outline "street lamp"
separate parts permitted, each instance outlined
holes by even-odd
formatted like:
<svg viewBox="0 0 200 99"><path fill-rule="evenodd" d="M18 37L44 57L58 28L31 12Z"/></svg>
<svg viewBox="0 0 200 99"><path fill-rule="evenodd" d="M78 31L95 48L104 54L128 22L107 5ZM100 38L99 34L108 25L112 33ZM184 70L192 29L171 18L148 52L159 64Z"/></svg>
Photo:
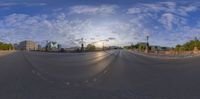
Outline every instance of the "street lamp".
<svg viewBox="0 0 200 99"><path fill-rule="evenodd" d="M84 46L83 41L84 43L83 38L81 38L81 52L85 51L84 50Z"/></svg>
<svg viewBox="0 0 200 99"><path fill-rule="evenodd" d="M148 53L148 48L149 44L148 41L149 43L148 39L149 41L149 36L146 37L147 42L146 46L145 53Z"/></svg>
<svg viewBox="0 0 200 99"><path fill-rule="evenodd" d="M147 36L147 47L149 44L149 36Z"/></svg>
<svg viewBox="0 0 200 99"><path fill-rule="evenodd" d="M198 39L199 38L195 37L195 46L193 52L195 55L198 51L197 44Z"/></svg>
<svg viewBox="0 0 200 99"><path fill-rule="evenodd" d="M103 43L103 51L104 49L104 41Z"/></svg>
<svg viewBox="0 0 200 99"><path fill-rule="evenodd" d="M110 40L106 39L105 40L101 40L103 45L102 47L103 50L105 50L105 46L104 45L105 45L105 41L109 42L108 41Z"/></svg>

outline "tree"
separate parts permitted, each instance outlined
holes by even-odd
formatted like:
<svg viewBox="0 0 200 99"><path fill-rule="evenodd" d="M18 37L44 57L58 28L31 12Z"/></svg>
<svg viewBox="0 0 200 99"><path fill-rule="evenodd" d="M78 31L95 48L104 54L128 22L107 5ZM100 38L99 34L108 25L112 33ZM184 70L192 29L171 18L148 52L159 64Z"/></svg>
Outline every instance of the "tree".
<svg viewBox="0 0 200 99"><path fill-rule="evenodd" d="M96 49L95 45L89 44L88 44L86 48L86 50L90 51L94 51Z"/></svg>
<svg viewBox="0 0 200 99"><path fill-rule="evenodd" d="M141 51L145 51L146 47L145 45L139 45L139 50Z"/></svg>
<svg viewBox="0 0 200 99"><path fill-rule="evenodd" d="M12 50L14 48L12 44L8 44L0 42L0 50Z"/></svg>
<svg viewBox="0 0 200 99"><path fill-rule="evenodd" d="M196 48L200 49L200 41L198 40L191 40L191 41L184 43L186 44L181 45L177 45L175 49L177 51L190 51L194 50L194 47L198 47Z"/></svg>
<svg viewBox="0 0 200 99"><path fill-rule="evenodd" d="M180 45L176 45L175 49L176 51L180 51L180 50L182 46Z"/></svg>

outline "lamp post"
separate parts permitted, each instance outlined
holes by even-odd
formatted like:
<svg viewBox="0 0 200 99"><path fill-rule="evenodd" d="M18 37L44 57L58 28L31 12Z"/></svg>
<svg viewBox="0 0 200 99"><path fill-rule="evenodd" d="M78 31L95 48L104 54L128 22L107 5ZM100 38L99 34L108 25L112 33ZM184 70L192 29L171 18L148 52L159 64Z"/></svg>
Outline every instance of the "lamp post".
<svg viewBox="0 0 200 99"><path fill-rule="evenodd" d="M104 40L103 42L103 48L102 46L104 52Z"/></svg>
<svg viewBox="0 0 200 99"><path fill-rule="evenodd" d="M149 36L146 37L147 42L146 46L145 53L148 53L148 48L149 44L148 41L149 43L148 39L149 41Z"/></svg>
<svg viewBox="0 0 200 99"><path fill-rule="evenodd" d="M84 43L83 38L81 38L81 52L85 51L84 50L84 46L83 41Z"/></svg>
<svg viewBox="0 0 200 99"><path fill-rule="evenodd" d="M48 49L48 40L46 40L46 45L45 50L47 53Z"/></svg>
<svg viewBox="0 0 200 99"><path fill-rule="evenodd" d="M195 37L195 46L193 52L195 54L199 53L198 52L197 43L198 39L199 38Z"/></svg>
<svg viewBox="0 0 200 99"><path fill-rule="evenodd" d="M102 48L104 52L105 48L105 42L109 42L109 40L107 39L103 40L101 40L103 44Z"/></svg>

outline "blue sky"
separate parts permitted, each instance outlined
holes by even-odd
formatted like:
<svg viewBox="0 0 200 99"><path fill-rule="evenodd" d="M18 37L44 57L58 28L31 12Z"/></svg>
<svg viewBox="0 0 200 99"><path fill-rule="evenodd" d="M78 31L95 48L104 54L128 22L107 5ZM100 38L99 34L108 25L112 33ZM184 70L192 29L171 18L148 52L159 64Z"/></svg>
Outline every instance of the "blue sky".
<svg viewBox="0 0 200 99"><path fill-rule="evenodd" d="M47 40L52 41L56 41L60 43L65 47L71 47L80 45L80 38L84 38L85 43L104 42L108 45L127 45L132 43L135 44L139 42L145 41L145 36L150 36L150 45L174 46L177 44L181 44L193 39L196 37L200 38L200 2L197 0L192 1L174 0L159 0L103 0L37 0L0 0L0 41L12 43L16 43L21 41L30 39L36 41L37 43L44 44Z"/></svg>

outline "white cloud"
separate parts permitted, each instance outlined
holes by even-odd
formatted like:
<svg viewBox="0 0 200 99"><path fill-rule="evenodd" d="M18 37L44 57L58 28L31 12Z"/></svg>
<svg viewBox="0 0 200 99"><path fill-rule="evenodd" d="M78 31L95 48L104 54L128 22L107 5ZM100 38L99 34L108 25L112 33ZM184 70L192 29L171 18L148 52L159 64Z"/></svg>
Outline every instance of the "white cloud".
<svg viewBox="0 0 200 99"><path fill-rule="evenodd" d="M73 14L90 14L88 15L96 14L100 15L113 14L117 11L115 10L119 7L116 5L103 5L97 6L83 5L79 5L71 7L70 8L70 13Z"/></svg>
<svg viewBox="0 0 200 99"><path fill-rule="evenodd" d="M140 8L134 8L136 7L133 8L129 8L127 12L127 14L139 14L145 11Z"/></svg>
<svg viewBox="0 0 200 99"><path fill-rule="evenodd" d="M0 3L0 7L4 7L17 5L19 3Z"/></svg>
<svg viewBox="0 0 200 99"><path fill-rule="evenodd" d="M66 15L62 13L58 15L57 15L55 19L48 20L48 16L44 15L32 16L24 14L12 14L0 20L0 39L5 41L8 42L20 42L20 41L29 39L40 42L45 42L43 41L49 40L56 41L69 47L72 46L76 46L75 43L77 44L79 43L74 40L77 39L84 37L87 39L90 38L94 38L97 40L107 39L107 37L117 37L117 34L113 34L111 33L112 29L108 28L115 24L113 24L109 25L109 27L102 25L97 25L95 21L88 19L84 20L80 19L76 19L70 20L66 19ZM97 38L96 35L101 35Z"/></svg>
<svg viewBox="0 0 200 99"><path fill-rule="evenodd" d="M20 5L31 6L44 6L48 4L44 3L29 3L25 2Z"/></svg>
<svg viewBox="0 0 200 99"><path fill-rule="evenodd" d="M46 17L42 16L31 16L23 14L12 14L8 16L7 16L2 20L0 20L0 35L7 35L8 33L12 34L7 36L8 40L6 41L17 42L18 42L22 40L30 39L38 41L45 40L49 39L56 40L56 36L57 37L59 38L59 35L57 34L56 29L59 28L56 24L55 20L47 20ZM70 37L62 36L68 38L69 38L72 36L68 35L66 35ZM56 21L59 21L59 19L56 19ZM63 21L61 24L64 23ZM60 38L60 39L64 39L62 38ZM61 28L63 27L59 27Z"/></svg>
<svg viewBox="0 0 200 99"><path fill-rule="evenodd" d="M127 42L134 37L139 37L140 32L138 32L140 27L139 27L134 23L124 22L121 20L99 21L102 23L97 24L96 25L97 21L92 19L81 19L77 18L69 20L64 13L60 13L53 19L49 19L47 15L42 15L32 16L24 14L13 14L6 16L2 19L0 21L0 34L1 40L3 40L7 42L20 42L20 41L29 39L32 40L39 42L44 42L44 44L46 40L50 40L59 42L59 43L63 44L64 47L76 46L78 45L75 45L80 43L75 40L83 37L85 38L87 43L94 41L103 40L110 38L114 38L117 40L113 40L108 43L115 44L117 44ZM91 38L96 38L92 40L91 39Z"/></svg>
<svg viewBox="0 0 200 99"><path fill-rule="evenodd" d="M149 12L153 13L164 12L172 13L183 16L187 16L188 14L188 13L198 10L198 8L199 6L193 3L184 3L168 2L159 2L157 3L147 3L137 4L133 6L135 7L130 8L127 10L127 14L139 14Z"/></svg>
<svg viewBox="0 0 200 99"><path fill-rule="evenodd" d="M153 19L152 21L156 21L160 22L163 26L164 27L168 30L173 30L173 28L178 28L182 27L187 24L187 18L189 14L189 13L197 11L200 6L194 3L190 3L182 2L183 3L177 2L159 2L155 3L143 3L135 4L134 7L132 7L127 10L127 14L134 15L134 16L142 18L142 19L147 21L151 21L151 19ZM147 18L149 19L146 19Z"/></svg>
<svg viewBox="0 0 200 99"><path fill-rule="evenodd" d="M159 21L168 29L171 30L173 28L173 24L175 20L175 16L173 14L169 13L166 13L162 15Z"/></svg>
<svg viewBox="0 0 200 99"><path fill-rule="evenodd" d="M188 19L187 18L191 12L198 10L198 6L193 4L181 5L177 3L173 2L161 2L153 4L153 3L140 4L135 4L135 6L128 9L118 9L120 7L116 5L101 5L97 6L81 5L70 7L70 12L66 14L65 11L67 10L64 8L60 8L54 11L53 11L52 15L37 15L33 16L25 14L13 14L6 16L2 19L0 19L0 40L11 42L18 42L27 39L43 42L47 40L57 41L58 42L64 44L64 46L76 46L78 43L77 39L84 37L86 42L91 42L111 38L109 39L115 38L115 40L112 40L111 44L129 44L129 42L137 42L144 41L146 35L150 35L150 37L155 39L154 43L161 43L163 42L156 42L159 40L166 40L168 37L173 39L177 36L173 36L176 34L184 38L188 38L195 33L191 32L199 32L199 28L198 30L197 27L188 27ZM95 15L91 17L83 18L84 15ZM107 15L109 16L98 17L98 15ZM125 10L128 12L121 13ZM183 29L186 25L188 28ZM199 26L200 28L200 21ZM181 32L178 34L176 33ZM171 43L170 42L165 43Z"/></svg>
<svg viewBox="0 0 200 99"><path fill-rule="evenodd" d="M166 13L162 14L162 15L159 20L160 23L163 24L163 28L164 27L168 30L173 30L175 28L181 28L186 25L187 25L187 19L183 17L175 15L176 14L169 13Z"/></svg>
<svg viewBox="0 0 200 99"><path fill-rule="evenodd" d="M44 6L48 4L45 3L36 3L24 2L20 3L16 2L5 3L7 2L0 2L0 7L6 7L19 6Z"/></svg>

